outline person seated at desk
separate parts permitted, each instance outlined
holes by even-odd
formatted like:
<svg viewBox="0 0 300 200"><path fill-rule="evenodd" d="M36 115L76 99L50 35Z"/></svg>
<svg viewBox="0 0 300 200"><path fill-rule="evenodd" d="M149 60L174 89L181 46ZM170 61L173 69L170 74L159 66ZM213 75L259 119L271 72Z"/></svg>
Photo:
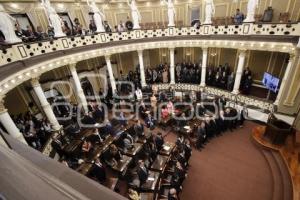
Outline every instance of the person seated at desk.
<svg viewBox="0 0 300 200"><path fill-rule="evenodd" d="M124 150L128 150L134 148L134 140L131 135L125 132L121 137L119 140L120 142L121 148Z"/></svg>
<svg viewBox="0 0 300 200"><path fill-rule="evenodd" d="M92 112L88 112L88 114L85 114L82 120L83 125L93 125L97 123L93 116Z"/></svg>
<svg viewBox="0 0 300 200"><path fill-rule="evenodd" d="M104 110L102 106L98 105L96 105L94 109L93 115L94 119L103 121L105 116Z"/></svg>
<svg viewBox="0 0 300 200"><path fill-rule="evenodd" d="M157 150L156 146L154 142L150 140L149 142L145 144L144 151L145 156L149 162L149 165L154 162L154 161L157 156Z"/></svg>
<svg viewBox="0 0 300 200"><path fill-rule="evenodd" d="M140 182L140 186L144 184L147 181L149 173L147 168L146 168L145 164L143 160L139 160L138 165L137 172Z"/></svg>
<svg viewBox="0 0 300 200"><path fill-rule="evenodd" d="M171 179L171 187L175 188L177 192L181 191L182 187L183 186L181 186L186 176L186 172L181 165L180 162L176 162L176 165L175 170Z"/></svg>
<svg viewBox="0 0 300 200"><path fill-rule="evenodd" d="M113 135L114 134L113 127L110 121L108 119L105 121L104 134L105 135Z"/></svg>
<svg viewBox="0 0 300 200"><path fill-rule="evenodd" d="M162 90L159 94L159 101L161 102L165 102L167 100L167 96L166 95Z"/></svg>
<svg viewBox="0 0 300 200"><path fill-rule="evenodd" d="M218 115L216 117L215 115L215 120L218 127L220 131L219 135L220 133L221 135L221 133L226 131L226 128L224 122L224 111L222 110L220 110Z"/></svg>
<svg viewBox="0 0 300 200"><path fill-rule="evenodd" d="M122 159L122 155L120 151L118 149L113 143L109 148L109 150L104 153L104 158L105 162L108 166L113 167Z"/></svg>
<svg viewBox="0 0 300 200"><path fill-rule="evenodd" d="M91 141L87 140L84 140L83 144L82 142L82 152L88 152L92 149L92 145Z"/></svg>
<svg viewBox="0 0 300 200"><path fill-rule="evenodd" d="M73 122L70 126L71 127L69 127L65 130L67 134L68 134L72 137L74 137L80 133L80 128L77 124Z"/></svg>
<svg viewBox="0 0 300 200"><path fill-rule="evenodd" d="M164 139L162 135L163 134L159 132L159 134L158 132L154 139L156 147L158 152L163 148L164 140Z"/></svg>
<svg viewBox="0 0 300 200"><path fill-rule="evenodd" d="M146 127L149 128L151 129L149 130L153 130L155 127L155 121L151 114L149 113L147 116L146 120L145 118Z"/></svg>
<svg viewBox="0 0 300 200"><path fill-rule="evenodd" d="M101 137L98 129L96 128L94 128L92 133L88 138L88 140L92 142L93 144L98 143L102 143L104 140L105 139Z"/></svg>
<svg viewBox="0 0 300 200"><path fill-rule="evenodd" d="M179 135L177 138L176 143L177 146L182 146L183 144L185 139L184 139L183 135Z"/></svg>
<svg viewBox="0 0 300 200"><path fill-rule="evenodd" d="M135 137L140 138L144 136L144 126L141 122L140 120L136 120L136 123L133 128L134 128Z"/></svg>
<svg viewBox="0 0 300 200"><path fill-rule="evenodd" d="M185 156L185 152L183 146L177 146L177 149L175 153L176 157L176 159L181 165L184 169L186 169L188 165L188 163Z"/></svg>
<svg viewBox="0 0 300 200"><path fill-rule="evenodd" d="M98 157L93 164L90 172L89 175L96 178L100 183L104 183L102 182L106 181L106 172L105 168L100 161Z"/></svg>

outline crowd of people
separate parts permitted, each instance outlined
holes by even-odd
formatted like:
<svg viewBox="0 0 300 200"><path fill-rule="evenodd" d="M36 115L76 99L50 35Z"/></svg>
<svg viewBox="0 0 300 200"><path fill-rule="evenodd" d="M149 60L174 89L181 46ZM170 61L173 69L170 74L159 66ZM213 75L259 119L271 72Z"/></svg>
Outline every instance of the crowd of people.
<svg viewBox="0 0 300 200"><path fill-rule="evenodd" d="M206 85L211 86L230 91L232 91L234 86L235 78L235 73L231 71L231 69L227 62L223 65L219 65L218 67L208 67L206 73ZM201 80L201 75L202 71L201 68L201 64L194 63L190 62L183 62L175 64L175 79L176 83L200 84ZM148 67L145 71L145 76L147 84L170 83L170 66L166 63L162 64L162 63L153 68ZM252 74L251 70L247 67L243 72L240 87L240 91L247 96L250 92L253 83L252 78ZM127 81L131 82L137 87L141 88L141 83L139 66L137 66L134 71L129 71L128 76L124 75L121 70L120 81Z"/></svg>
<svg viewBox="0 0 300 200"><path fill-rule="evenodd" d="M39 119L33 115L29 112L28 112L23 115L24 114L20 114L16 116L11 116L14 121L17 127L23 135L27 143L32 147L38 150L42 150L42 148L51 136L53 132L52 127L48 120L45 118Z"/></svg>

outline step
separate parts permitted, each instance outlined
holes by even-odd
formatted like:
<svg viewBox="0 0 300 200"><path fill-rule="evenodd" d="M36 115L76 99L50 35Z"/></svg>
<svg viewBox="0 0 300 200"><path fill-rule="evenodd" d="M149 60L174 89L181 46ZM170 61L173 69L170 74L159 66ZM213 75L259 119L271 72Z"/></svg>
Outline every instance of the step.
<svg viewBox="0 0 300 200"><path fill-rule="evenodd" d="M270 150L262 149L261 150L261 151L266 159L270 168L272 176L273 182L273 189L272 200L283 200L283 185L282 176L279 168L277 163ZM266 187L268 187L267 185Z"/></svg>
<svg viewBox="0 0 300 200"><path fill-rule="evenodd" d="M293 198L293 194L291 178L287 167L284 161L281 156L278 152L272 151L272 154L274 158L277 163L278 168L279 167L282 179L283 185L283 200L292 200Z"/></svg>

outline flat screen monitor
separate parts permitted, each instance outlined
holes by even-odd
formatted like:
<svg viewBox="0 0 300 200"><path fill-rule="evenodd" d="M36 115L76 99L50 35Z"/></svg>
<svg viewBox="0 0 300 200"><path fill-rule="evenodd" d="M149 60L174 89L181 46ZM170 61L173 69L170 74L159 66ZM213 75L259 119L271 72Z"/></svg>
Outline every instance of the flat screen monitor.
<svg viewBox="0 0 300 200"><path fill-rule="evenodd" d="M279 78L276 77L266 72L265 71L264 76L262 82L264 83L262 84L268 88L266 89L272 90L270 91L276 92L278 91L279 83L280 82Z"/></svg>

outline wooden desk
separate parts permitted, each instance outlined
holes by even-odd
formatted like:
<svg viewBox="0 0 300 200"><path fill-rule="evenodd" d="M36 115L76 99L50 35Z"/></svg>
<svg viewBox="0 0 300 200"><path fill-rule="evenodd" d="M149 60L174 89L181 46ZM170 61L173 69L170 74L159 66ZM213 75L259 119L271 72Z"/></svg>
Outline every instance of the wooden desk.
<svg viewBox="0 0 300 200"><path fill-rule="evenodd" d="M135 156L138 152L142 149L143 145L139 143L134 143L134 148L127 150L124 151L124 154L131 157Z"/></svg>
<svg viewBox="0 0 300 200"><path fill-rule="evenodd" d="M159 154L162 155L166 156L170 156L173 150L176 145L173 143L167 142L162 146L164 147L160 150Z"/></svg>
<svg viewBox="0 0 300 200"><path fill-rule="evenodd" d="M147 191L155 191L157 183L158 183L160 174L159 172L149 171L148 179L147 180L141 187L142 190Z"/></svg>
<svg viewBox="0 0 300 200"><path fill-rule="evenodd" d="M150 168L151 170L161 172L164 170L169 159L169 157L168 156L158 155L157 154L157 158L155 160L152 164Z"/></svg>
<svg viewBox="0 0 300 200"><path fill-rule="evenodd" d="M92 166L92 164L96 158L100 158L99 157L103 152L107 150L110 145L114 140L115 139L111 136L108 136L105 141L101 144L97 145L95 149L91 154L91 156L85 160L85 162L80 165L76 170L77 171L85 175L88 173Z"/></svg>
<svg viewBox="0 0 300 200"><path fill-rule="evenodd" d="M122 160L120 160L117 164L112 167L112 169L116 171L121 173L125 170L126 170L128 166L132 159L132 158L125 155L124 154Z"/></svg>

